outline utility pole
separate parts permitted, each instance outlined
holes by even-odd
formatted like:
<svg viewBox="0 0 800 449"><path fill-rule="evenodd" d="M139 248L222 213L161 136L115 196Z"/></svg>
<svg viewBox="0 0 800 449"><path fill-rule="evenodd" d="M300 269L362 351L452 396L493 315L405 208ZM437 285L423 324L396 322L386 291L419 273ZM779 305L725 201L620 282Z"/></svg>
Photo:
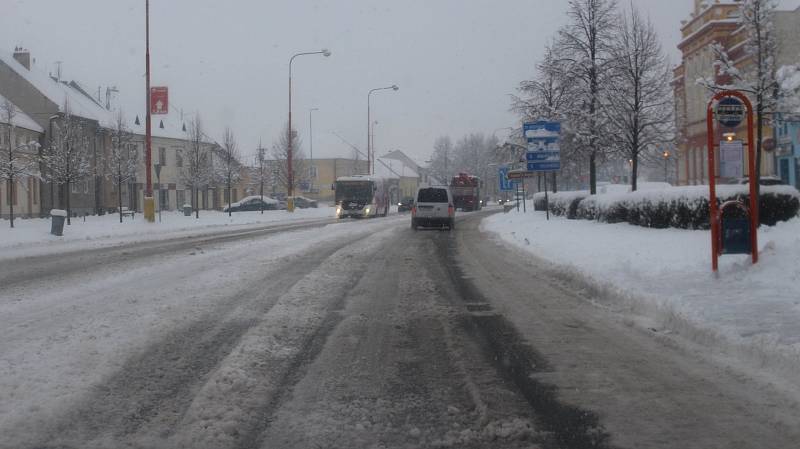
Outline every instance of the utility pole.
<svg viewBox="0 0 800 449"><path fill-rule="evenodd" d="M149 38L149 0L145 0L146 4L146 110L146 134L145 138L146 142L145 168L146 176L146 187L144 199L144 216L147 221L153 223L155 220L155 214L153 193L152 186L152 169L151 126L151 106L150 83L150 61Z"/></svg>

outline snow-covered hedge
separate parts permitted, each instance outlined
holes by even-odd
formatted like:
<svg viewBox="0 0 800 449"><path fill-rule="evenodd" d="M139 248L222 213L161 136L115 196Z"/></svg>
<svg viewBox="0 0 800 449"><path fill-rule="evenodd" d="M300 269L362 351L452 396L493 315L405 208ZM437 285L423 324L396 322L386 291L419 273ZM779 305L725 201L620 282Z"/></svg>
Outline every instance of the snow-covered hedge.
<svg viewBox="0 0 800 449"><path fill-rule="evenodd" d="M572 192L561 192L550 195L550 211L555 215L561 215L571 219L580 219L595 220L610 223L626 222L640 226L659 228L707 229L709 225L708 186L687 186L662 189L589 196L586 191ZM760 224L773 226L780 221L786 221L797 216L800 209L800 192L790 186L762 186L760 202ZM747 202L749 198L748 185L720 185L717 189L717 194L721 202L738 199ZM534 195L535 210L544 210L544 194Z"/></svg>
<svg viewBox="0 0 800 449"><path fill-rule="evenodd" d="M555 215L562 216L566 216L571 219L577 218L576 213L578 205L583 199L589 197L589 191L566 191L555 193L550 192L548 196L548 202L550 211ZM543 192L534 195L534 211L545 211L545 196Z"/></svg>

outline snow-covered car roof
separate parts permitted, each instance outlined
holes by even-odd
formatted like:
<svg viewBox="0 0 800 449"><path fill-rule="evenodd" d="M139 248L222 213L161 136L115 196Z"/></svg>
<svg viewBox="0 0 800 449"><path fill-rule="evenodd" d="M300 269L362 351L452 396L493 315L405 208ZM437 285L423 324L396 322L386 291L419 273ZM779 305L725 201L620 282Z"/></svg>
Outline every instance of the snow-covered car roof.
<svg viewBox="0 0 800 449"><path fill-rule="evenodd" d="M266 204L277 204L280 202L277 200L266 196L260 197L258 195L254 195L252 196L248 196L241 199L236 203L234 203L234 205L238 205L252 200L261 198Z"/></svg>

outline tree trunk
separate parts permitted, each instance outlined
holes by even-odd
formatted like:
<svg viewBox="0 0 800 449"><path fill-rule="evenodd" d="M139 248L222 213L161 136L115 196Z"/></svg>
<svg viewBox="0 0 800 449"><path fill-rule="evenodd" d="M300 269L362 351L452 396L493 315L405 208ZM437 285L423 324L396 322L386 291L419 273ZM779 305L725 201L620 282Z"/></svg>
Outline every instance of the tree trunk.
<svg viewBox="0 0 800 449"><path fill-rule="evenodd" d="M121 189L122 183L120 180L117 184L118 196L118 207L119 217L120 223L123 223L122 204L122 194Z"/></svg>
<svg viewBox="0 0 800 449"><path fill-rule="evenodd" d="M231 207L232 203L232 192L230 178L229 181L227 185L228 199L228 209L229 217L233 216L232 215Z"/></svg>
<svg viewBox="0 0 800 449"><path fill-rule="evenodd" d="M260 182L260 194L261 204L260 206L261 210L261 214L265 213L264 212L264 203L263 198L264 194L263 190L264 190L263 182L264 181Z"/></svg>
<svg viewBox="0 0 800 449"><path fill-rule="evenodd" d="M71 194L70 196L71 190L71 183L67 180L66 187L66 198L67 220L67 225L71 225Z"/></svg>
<svg viewBox="0 0 800 449"><path fill-rule="evenodd" d="M634 192L637 190L638 186L637 187L638 175L638 154L634 154L632 158L631 167L631 191Z"/></svg>
<svg viewBox="0 0 800 449"><path fill-rule="evenodd" d="M552 184L553 188L552 189L553 193L557 193L558 190L557 185L557 174L556 172L552 172Z"/></svg>
<svg viewBox="0 0 800 449"><path fill-rule="evenodd" d="M590 189L590 195L597 195L596 180L596 155L593 151L589 158L589 167Z"/></svg>
<svg viewBox="0 0 800 449"><path fill-rule="evenodd" d="M194 189L195 209L196 220L197 219L199 219L199 189Z"/></svg>
<svg viewBox="0 0 800 449"><path fill-rule="evenodd" d="M7 180L8 194L7 199L9 199L10 227L14 229L14 211L13 206L15 194L13 187L13 176Z"/></svg>

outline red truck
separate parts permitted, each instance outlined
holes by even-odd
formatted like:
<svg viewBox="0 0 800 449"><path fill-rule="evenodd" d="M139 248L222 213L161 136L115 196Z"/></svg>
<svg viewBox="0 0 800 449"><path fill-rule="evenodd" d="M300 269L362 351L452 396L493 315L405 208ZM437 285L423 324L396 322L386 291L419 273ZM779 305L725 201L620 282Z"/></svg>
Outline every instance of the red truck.
<svg viewBox="0 0 800 449"><path fill-rule="evenodd" d="M450 188L454 201L454 205L456 209L460 208L463 211L471 211L480 210L482 206L480 193L481 183L480 178L464 173L460 173L453 177L450 184Z"/></svg>

